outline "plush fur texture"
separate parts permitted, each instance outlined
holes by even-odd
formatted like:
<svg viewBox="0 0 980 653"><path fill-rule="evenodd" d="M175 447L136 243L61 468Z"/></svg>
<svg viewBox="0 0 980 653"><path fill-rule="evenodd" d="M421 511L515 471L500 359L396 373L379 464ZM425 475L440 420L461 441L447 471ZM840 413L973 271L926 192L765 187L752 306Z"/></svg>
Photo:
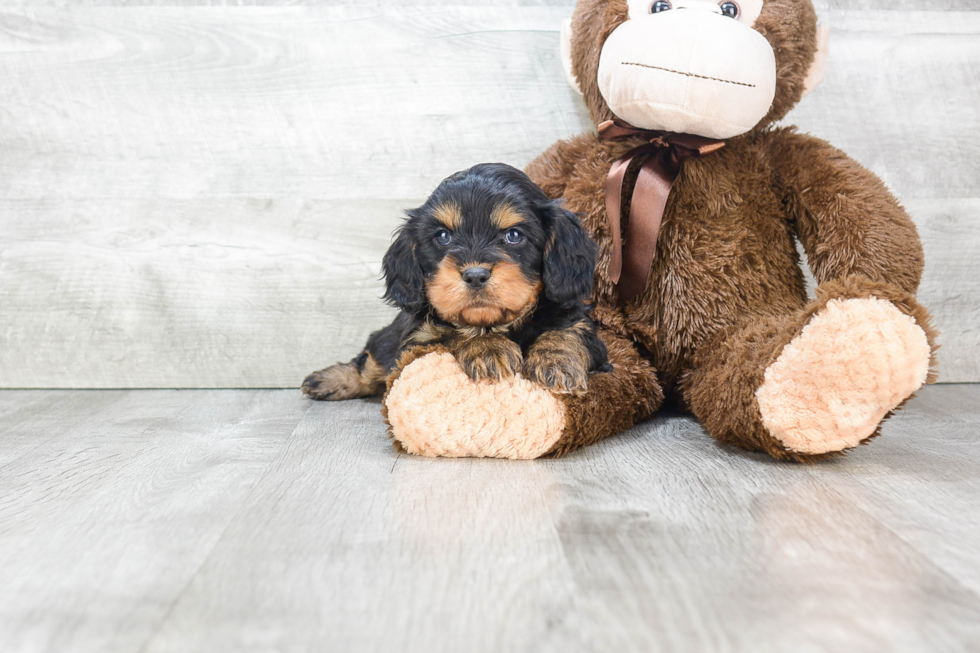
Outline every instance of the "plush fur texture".
<svg viewBox="0 0 980 653"><path fill-rule="evenodd" d="M612 372L590 374L587 394L556 394L545 391L543 387L519 377L490 385L472 383L442 346L417 347L406 351L389 377L381 411L395 445L402 450L425 456L529 458L562 455L624 430L659 408L663 398L655 373L631 343L607 331L598 333L607 346Z"/></svg>
<svg viewBox="0 0 980 653"><path fill-rule="evenodd" d="M384 404L384 415L399 446L408 453L430 457L493 457L515 459L534 459L551 451L566 429L566 410L559 398L539 385L518 376L510 377L492 385L472 382L452 353L439 346L408 351L400 362L398 372L392 379ZM423 354L427 354L421 364L414 361Z"/></svg>
<svg viewBox="0 0 980 653"><path fill-rule="evenodd" d="M936 332L927 313L910 294L888 284L870 281L863 276L851 276L843 280L826 282L818 288L817 297L795 312L753 316L722 330L706 341L692 361L691 369L685 372L679 390L684 403L692 410L711 435L723 441L748 449L764 451L777 458L788 458L804 462L813 462L870 440L880 432L880 420L873 431L857 442L847 441L845 435L827 428L823 440L843 440L841 448L816 451L824 446L814 437L805 451L789 446L765 426L758 400L758 393L766 381L766 372L778 362L782 353L829 304L843 300L877 298L912 319L930 344L928 364L934 368ZM846 357L831 361L834 377L840 383L845 383L848 376L866 373L866 356L890 356L893 352L872 338L850 340ZM815 397L808 406L816 422L833 416L834 410L820 410L827 403L825 398ZM823 360L811 360L792 371L796 375L821 375L825 369ZM909 397L911 393L894 405L878 404L877 408L888 408L882 420ZM858 403L863 399L845 391L841 396L843 402ZM926 382L935 381L935 369L930 369ZM882 379L881 389L890 386L890 380ZM904 347L895 351L904 357Z"/></svg>
<svg viewBox="0 0 980 653"><path fill-rule="evenodd" d="M768 432L791 451L807 454L820 454L854 447L875 432L882 418L903 400L927 381L932 352L926 335L913 318L904 314L890 302L872 296L866 298L832 299L811 319L765 371L763 385L755 392L763 424Z"/></svg>

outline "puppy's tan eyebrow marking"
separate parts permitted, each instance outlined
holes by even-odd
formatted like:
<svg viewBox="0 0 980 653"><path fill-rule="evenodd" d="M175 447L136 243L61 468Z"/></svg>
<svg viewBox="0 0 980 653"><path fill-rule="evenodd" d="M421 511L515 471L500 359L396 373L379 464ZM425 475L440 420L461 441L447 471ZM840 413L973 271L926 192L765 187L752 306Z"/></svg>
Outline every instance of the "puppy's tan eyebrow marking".
<svg viewBox="0 0 980 653"><path fill-rule="evenodd" d="M524 222L525 222L525 217L521 214L509 204L503 204L495 207L491 215L491 221L501 229L508 229Z"/></svg>
<svg viewBox="0 0 980 653"><path fill-rule="evenodd" d="M457 205L450 203L438 205L433 211L433 217L448 228L454 230L460 226L463 218L461 209Z"/></svg>

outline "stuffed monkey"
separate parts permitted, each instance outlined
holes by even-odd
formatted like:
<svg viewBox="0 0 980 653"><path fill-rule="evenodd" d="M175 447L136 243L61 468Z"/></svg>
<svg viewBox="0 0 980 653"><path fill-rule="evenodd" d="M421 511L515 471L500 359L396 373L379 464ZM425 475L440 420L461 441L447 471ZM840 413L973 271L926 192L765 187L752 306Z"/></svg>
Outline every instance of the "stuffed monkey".
<svg viewBox="0 0 980 653"><path fill-rule="evenodd" d="M652 414L666 400L693 413L711 436L742 448L807 462L843 452L878 436L883 421L934 375L935 330L915 297L923 266L923 252L914 223L877 177L830 144L790 128L773 126L823 77L828 31L819 28L811 0L672 0L579 0L572 19L562 28L562 55L569 80L581 93L601 134L588 133L554 145L529 165L527 173L550 195L578 214L599 248L593 300L595 320L609 351L613 372L592 374L582 396L554 394L519 377L495 384L473 384L446 351L432 348L408 351L389 380L383 410L396 443L410 452L425 455L527 458L559 455L621 431ZM815 299L808 299L796 243L801 243L818 286Z"/></svg>

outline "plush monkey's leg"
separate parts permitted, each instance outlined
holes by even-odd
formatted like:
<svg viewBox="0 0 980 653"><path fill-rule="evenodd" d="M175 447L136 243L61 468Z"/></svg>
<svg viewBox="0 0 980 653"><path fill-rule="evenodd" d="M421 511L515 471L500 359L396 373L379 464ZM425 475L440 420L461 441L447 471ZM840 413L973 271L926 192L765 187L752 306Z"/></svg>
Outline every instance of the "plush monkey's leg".
<svg viewBox="0 0 980 653"><path fill-rule="evenodd" d="M759 317L724 331L700 348L693 369L681 380L684 398L707 431L718 439L751 450L762 450L773 456L807 462L848 450L878 435L881 423L925 383L934 380L934 336L928 313L910 295L890 285L870 281L860 276L821 285L814 300L796 315Z"/></svg>
<svg viewBox="0 0 980 653"><path fill-rule="evenodd" d="M662 402L662 393L653 371L628 341L600 332L608 348L613 372L589 374L587 391L582 396L558 395L541 386L518 376L494 382L474 382L466 375L446 348L437 346L410 350L404 354L389 379L382 410L396 445L410 453L427 456L529 459L549 455L558 456L622 431L654 412Z"/></svg>

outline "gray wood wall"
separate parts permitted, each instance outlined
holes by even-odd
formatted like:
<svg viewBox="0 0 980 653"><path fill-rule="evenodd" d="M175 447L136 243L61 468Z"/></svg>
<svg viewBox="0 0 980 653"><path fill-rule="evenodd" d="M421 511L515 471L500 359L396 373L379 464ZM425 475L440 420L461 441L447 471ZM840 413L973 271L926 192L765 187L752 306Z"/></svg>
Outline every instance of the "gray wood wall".
<svg viewBox="0 0 980 653"><path fill-rule="evenodd" d="M16 3L0 0L0 387L293 387L312 369L354 355L370 330L381 326L392 314L378 302L380 258L403 209L418 204L444 175L482 160L523 165L554 141L591 128L581 103L564 81L558 57L558 25L571 11L572 2L507 0L440 2L102 1ZM919 298L934 311L942 331L941 380L980 382L980 4L977 0L825 0L817 5L835 30L827 80L787 120L840 146L884 178L914 215L926 245L928 269Z"/></svg>

